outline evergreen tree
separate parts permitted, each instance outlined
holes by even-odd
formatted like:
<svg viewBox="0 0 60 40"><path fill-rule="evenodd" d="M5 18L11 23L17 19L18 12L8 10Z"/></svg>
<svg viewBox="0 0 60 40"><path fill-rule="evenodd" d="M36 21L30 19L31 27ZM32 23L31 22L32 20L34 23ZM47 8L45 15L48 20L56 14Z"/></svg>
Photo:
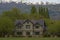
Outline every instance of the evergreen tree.
<svg viewBox="0 0 60 40"><path fill-rule="evenodd" d="M32 6L31 11L32 15L33 14L37 13L37 10L35 6Z"/></svg>
<svg viewBox="0 0 60 40"><path fill-rule="evenodd" d="M45 18L49 18L48 8L43 7L39 7L39 15L43 16Z"/></svg>

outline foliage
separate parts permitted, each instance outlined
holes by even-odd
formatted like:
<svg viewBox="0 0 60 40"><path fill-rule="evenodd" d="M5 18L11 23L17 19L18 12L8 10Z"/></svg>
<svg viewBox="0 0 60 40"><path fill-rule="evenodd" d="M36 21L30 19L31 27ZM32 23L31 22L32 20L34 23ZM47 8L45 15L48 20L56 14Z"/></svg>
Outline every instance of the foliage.
<svg viewBox="0 0 60 40"><path fill-rule="evenodd" d="M12 10L3 12L2 17L8 17L14 21L14 20L19 19L20 19L20 10L16 9L18 8L13 8Z"/></svg>
<svg viewBox="0 0 60 40"><path fill-rule="evenodd" d="M50 34L54 34L54 35L60 32L59 29L60 31L60 21L57 21L56 19L56 21L48 19L45 20L47 26L47 30Z"/></svg>
<svg viewBox="0 0 60 40"><path fill-rule="evenodd" d="M31 11L32 15L33 14L37 13L37 10L35 6L32 6Z"/></svg>
<svg viewBox="0 0 60 40"><path fill-rule="evenodd" d="M4 34L7 33L11 33L12 32L14 28L14 24L12 20L7 17L3 17L1 18L0 19L0 33Z"/></svg>
<svg viewBox="0 0 60 40"><path fill-rule="evenodd" d="M43 16L45 18L49 18L48 8L44 7L39 7L39 14Z"/></svg>

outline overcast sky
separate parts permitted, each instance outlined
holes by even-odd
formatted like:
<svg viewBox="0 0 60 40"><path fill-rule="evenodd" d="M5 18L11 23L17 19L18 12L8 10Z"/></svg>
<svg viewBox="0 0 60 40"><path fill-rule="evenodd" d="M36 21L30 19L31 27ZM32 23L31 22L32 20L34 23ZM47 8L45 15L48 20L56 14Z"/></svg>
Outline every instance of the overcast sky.
<svg viewBox="0 0 60 40"><path fill-rule="evenodd" d="M45 2L49 1L48 2L60 3L60 0L23 0L23 2L30 2L34 3L39 2L40 4L41 1ZM13 1L17 1L17 2L22 0L11 0ZM2 0L5 1L11 1L9 0Z"/></svg>

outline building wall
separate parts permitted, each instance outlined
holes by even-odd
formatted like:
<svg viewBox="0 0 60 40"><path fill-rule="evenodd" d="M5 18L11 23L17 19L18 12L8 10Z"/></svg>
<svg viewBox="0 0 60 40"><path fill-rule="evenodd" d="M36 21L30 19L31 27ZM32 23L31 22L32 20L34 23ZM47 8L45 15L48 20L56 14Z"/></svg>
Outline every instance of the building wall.
<svg viewBox="0 0 60 40"><path fill-rule="evenodd" d="M21 30L20 28L18 28L16 29L15 34L16 36L18 31L19 32L22 32L22 35L17 35L19 36L41 36L43 33L43 27L39 26L39 28L34 28L36 27L32 24L34 23L28 22L30 23L25 22L22 26ZM40 32L39 35L35 35L35 31L36 32ZM30 32L30 35L25 34L28 32ZM28 27L27 29L26 26L28 25L31 25L29 26ZM39 33L37 33L37 34L38 34Z"/></svg>
<svg viewBox="0 0 60 40"><path fill-rule="evenodd" d="M33 35L33 24L31 22L26 22L23 24L24 34L25 34L25 36L28 36L28 35L26 35L26 32L30 32L31 37ZM28 28L25 28L28 27ZM27 26L28 25L28 26Z"/></svg>

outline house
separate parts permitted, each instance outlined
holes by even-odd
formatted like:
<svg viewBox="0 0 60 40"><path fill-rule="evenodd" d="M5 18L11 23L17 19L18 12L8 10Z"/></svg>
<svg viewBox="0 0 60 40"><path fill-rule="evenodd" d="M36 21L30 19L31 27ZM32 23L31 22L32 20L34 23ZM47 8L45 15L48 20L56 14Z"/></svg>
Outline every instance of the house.
<svg viewBox="0 0 60 40"><path fill-rule="evenodd" d="M16 20L15 25L16 26L15 29L15 34L14 32L15 36L25 36L23 37L29 36L34 37L38 37L42 36L45 28L44 24L44 20L40 19L42 20L32 20L26 19L28 20Z"/></svg>

